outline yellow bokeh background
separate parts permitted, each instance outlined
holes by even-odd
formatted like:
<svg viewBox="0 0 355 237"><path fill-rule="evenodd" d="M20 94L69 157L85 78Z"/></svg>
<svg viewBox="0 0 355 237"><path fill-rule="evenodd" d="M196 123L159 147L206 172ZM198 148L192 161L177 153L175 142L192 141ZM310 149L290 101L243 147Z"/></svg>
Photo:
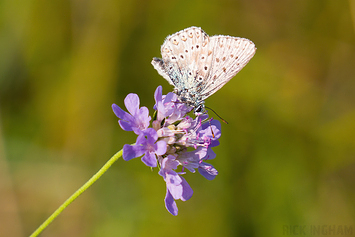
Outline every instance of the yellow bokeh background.
<svg viewBox="0 0 355 237"><path fill-rule="evenodd" d="M187 202L177 201L179 215L175 217L168 213L164 206L165 184L156 169L152 171L138 159L127 162L119 159L103 177L73 203L43 232L41 236L101 236L255 236L270 237L291 235L296 233L285 232L285 226L304 225L308 227L319 225L350 227L355 235L355 0L349 0L234 0L174 0L170 1L122 0L91 1L75 0L0 0L0 236L28 236L63 202L125 144L134 143L136 136L131 132L122 131L111 109L112 102L124 107L123 100L128 93L138 93L142 105L153 111L155 87L162 84L164 94L173 89L150 65L152 57L160 57L160 47L166 36L190 26L199 26L210 35L221 34L251 39L258 48L254 57L244 69L222 89L206 100L206 105L217 111L229 124L222 124L221 145L213 149L218 156L210 162L220 172L214 181L208 181L197 173L184 176L194 191L193 197Z"/></svg>

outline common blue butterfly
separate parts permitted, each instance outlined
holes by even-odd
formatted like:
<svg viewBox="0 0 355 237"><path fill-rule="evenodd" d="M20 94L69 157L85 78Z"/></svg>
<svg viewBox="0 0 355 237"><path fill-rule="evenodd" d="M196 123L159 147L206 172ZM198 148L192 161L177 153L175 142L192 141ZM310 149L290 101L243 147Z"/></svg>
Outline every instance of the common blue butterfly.
<svg viewBox="0 0 355 237"><path fill-rule="evenodd" d="M153 58L152 64L159 74L175 87L173 91L177 94L180 101L194 107L194 114L200 114L205 111L204 100L213 94L222 87L244 67L255 54L256 48L253 42L244 38L220 35L209 37L201 28L192 26L167 37L161 47L161 52L162 58Z"/></svg>

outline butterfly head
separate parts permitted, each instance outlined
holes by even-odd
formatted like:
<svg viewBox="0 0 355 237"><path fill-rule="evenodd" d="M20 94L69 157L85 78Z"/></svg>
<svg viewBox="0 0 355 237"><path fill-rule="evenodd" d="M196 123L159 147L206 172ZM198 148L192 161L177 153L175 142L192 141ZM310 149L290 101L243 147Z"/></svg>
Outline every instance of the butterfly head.
<svg viewBox="0 0 355 237"><path fill-rule="evenodd" d="M204 101L201 102L195 105L194 112L195 115L197 116L205 113L206 112L205 108Z"/></svg>

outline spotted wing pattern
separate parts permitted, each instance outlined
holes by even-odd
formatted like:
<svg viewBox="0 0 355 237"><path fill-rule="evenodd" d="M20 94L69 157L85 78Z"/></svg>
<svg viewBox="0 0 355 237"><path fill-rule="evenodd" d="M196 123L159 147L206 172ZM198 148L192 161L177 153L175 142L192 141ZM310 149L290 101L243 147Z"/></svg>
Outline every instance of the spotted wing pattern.
<svg viewBox="0 0 355 237"><path fill-rule="evenodd" d="M170 84L174 85L176 91L182 100L192 104L198 104L214 93L227 83L232 78L248 63L255 53L256 49L254 43L247 39L236 37L219 35L210 37L199 27L190 27L167 37L161 47L162 59L158 58L153 58L152 64L159 74L163 76Z"/></svg>

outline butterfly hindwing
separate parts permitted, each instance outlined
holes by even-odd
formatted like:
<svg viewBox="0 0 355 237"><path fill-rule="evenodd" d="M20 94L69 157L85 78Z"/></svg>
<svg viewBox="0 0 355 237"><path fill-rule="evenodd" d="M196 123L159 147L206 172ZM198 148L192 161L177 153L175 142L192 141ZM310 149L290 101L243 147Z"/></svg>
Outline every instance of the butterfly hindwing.
<svg viewBox="0 0 355 237"><path fill-rule="evenodd" d="M191 27L178 32L166 38L161 48L162 59L161 60L154 58L152 62L153 66L157 69L160 74L178 89L182 90L185 89L193 90L201 87L205 80L211 67L212 59L212 51L208 50L209 37L200 27Z"/></svg>

